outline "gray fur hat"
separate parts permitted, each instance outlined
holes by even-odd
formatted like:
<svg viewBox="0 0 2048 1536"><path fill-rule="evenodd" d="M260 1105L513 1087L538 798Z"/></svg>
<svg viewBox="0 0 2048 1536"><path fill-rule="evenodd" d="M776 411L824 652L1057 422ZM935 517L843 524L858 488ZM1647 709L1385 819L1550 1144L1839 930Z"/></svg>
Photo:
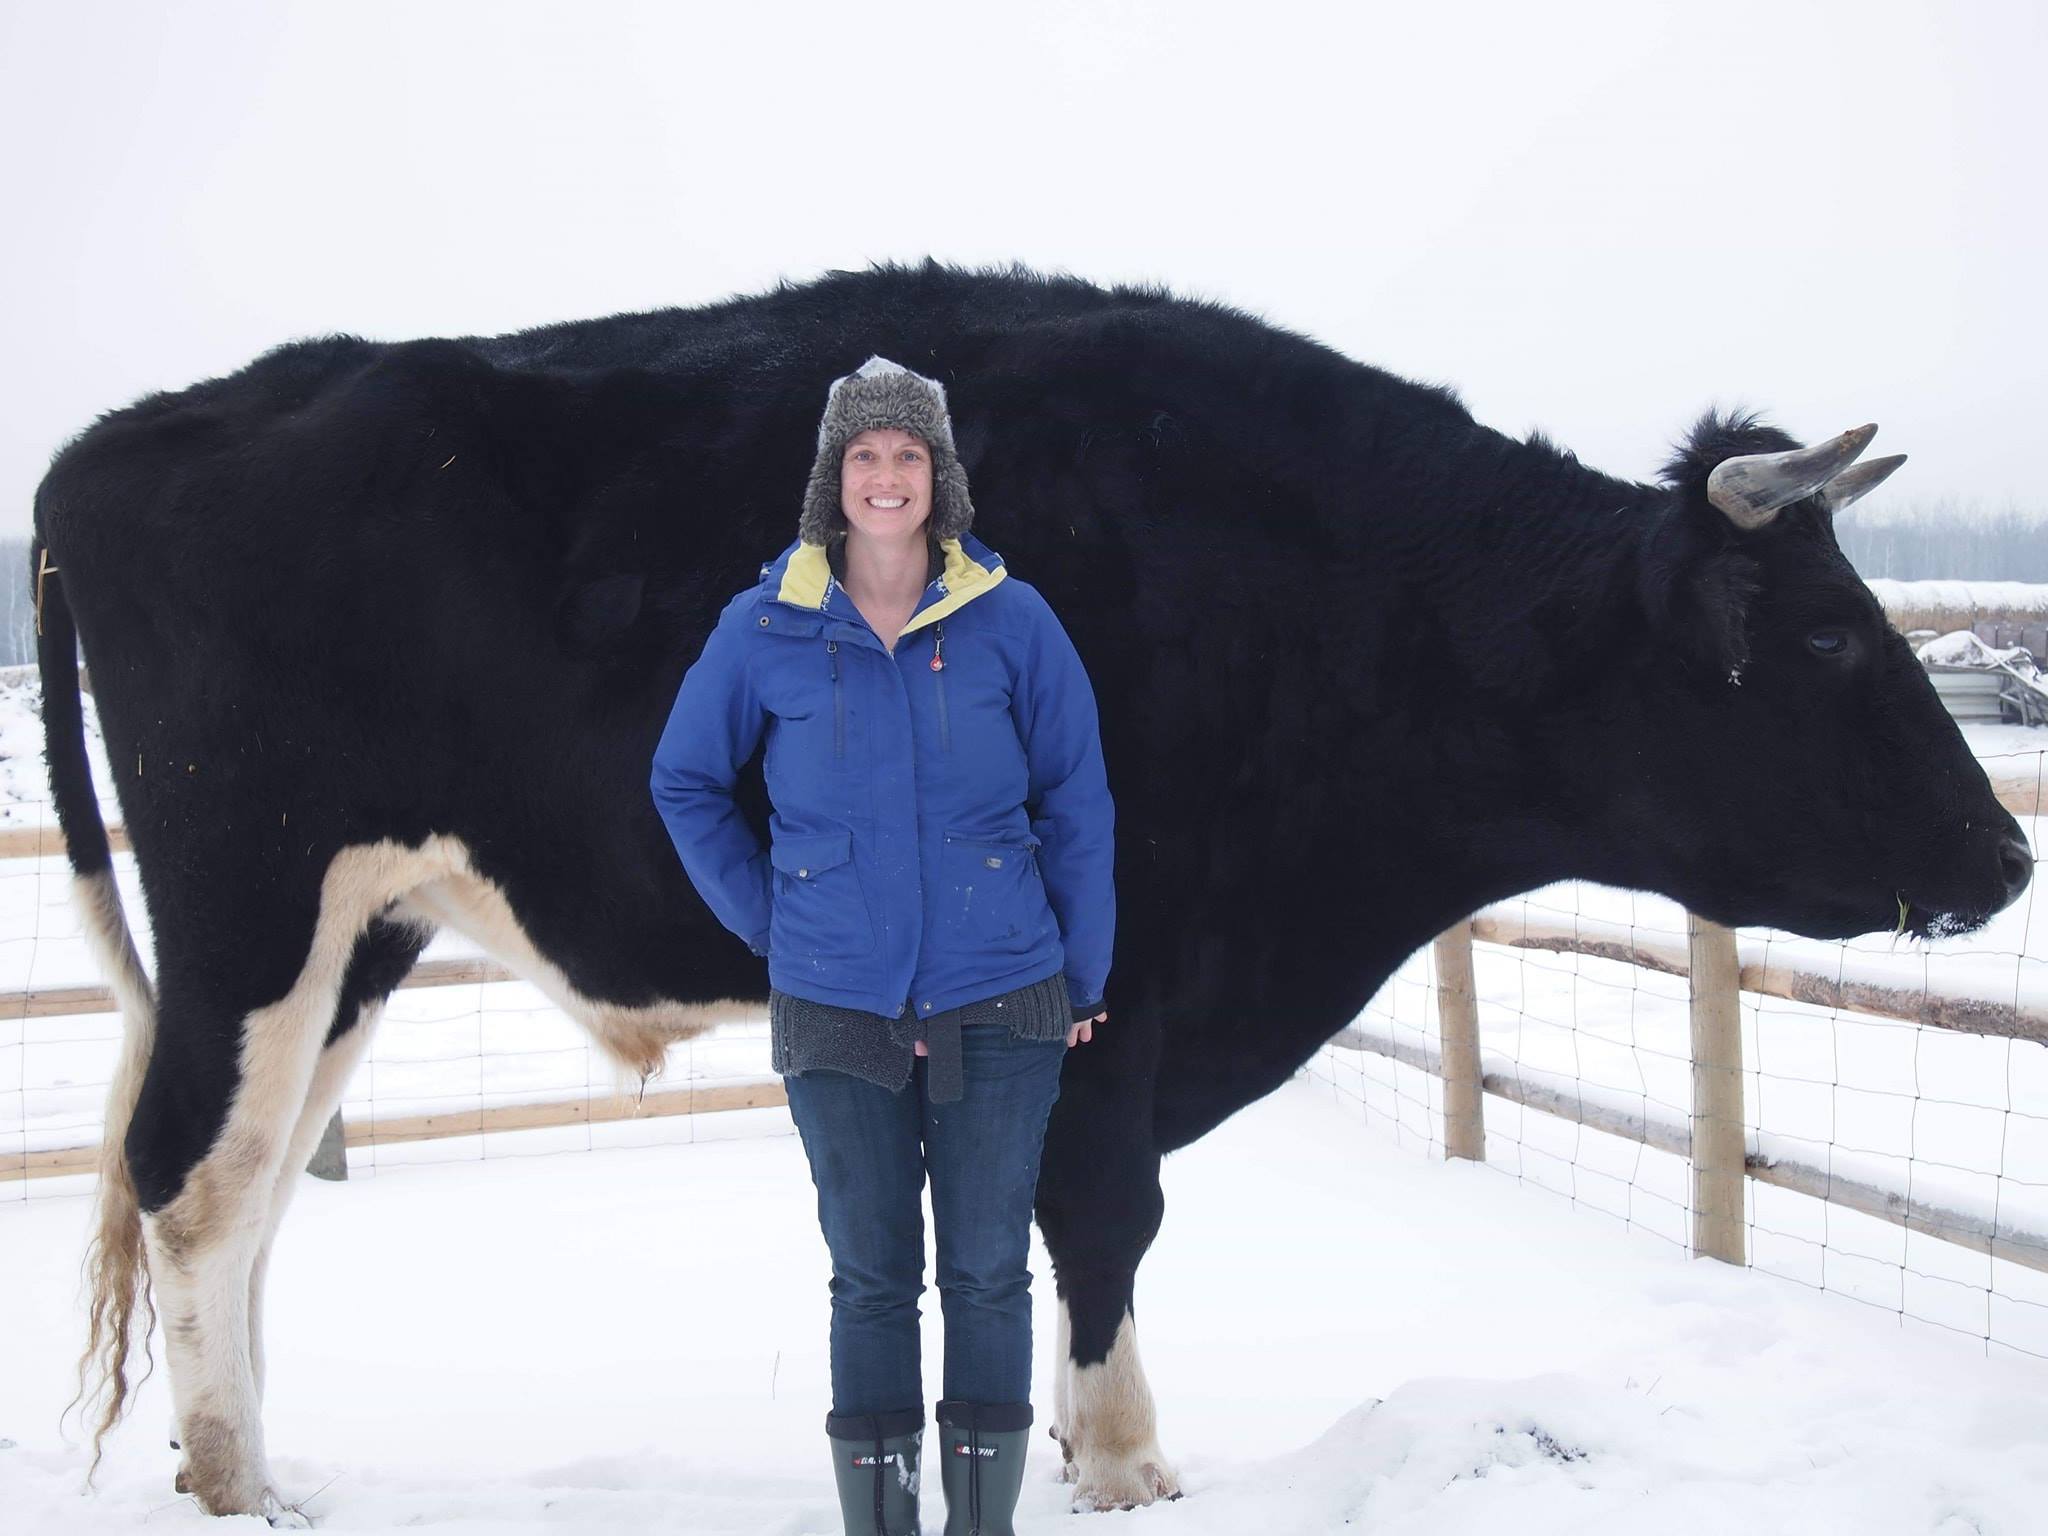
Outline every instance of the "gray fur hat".
<svg viewBox="0 0 2048 1536"><path fill-rule="evenodd" d="M841 505L841 461L847 441L865 430L894 428L915 434L927 444L932 462L932 507L927 530L934 541L959 537L971 526L973 511L966 474L958 458L943 385L878 355L832 383L818 432L817 453L806 489L798 536L803 543L823 545L847 532Z"/></svg>

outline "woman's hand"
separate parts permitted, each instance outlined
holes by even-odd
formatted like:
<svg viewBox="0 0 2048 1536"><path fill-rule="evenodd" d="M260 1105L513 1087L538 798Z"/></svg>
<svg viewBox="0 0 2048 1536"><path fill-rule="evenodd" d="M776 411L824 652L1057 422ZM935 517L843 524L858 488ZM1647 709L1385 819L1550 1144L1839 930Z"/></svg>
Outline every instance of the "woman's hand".
<svg viewBox="0 0 2048 1536"><path fill-rule="evenodd" d="M1067 1035L1067 1044L1070 1049L1078 1044L1092 1040L1092 1033L1094 1024L1106 1021L1108 1016L1106 1009L1090 1019L1080 1021L1071 1025Z"/></svg>

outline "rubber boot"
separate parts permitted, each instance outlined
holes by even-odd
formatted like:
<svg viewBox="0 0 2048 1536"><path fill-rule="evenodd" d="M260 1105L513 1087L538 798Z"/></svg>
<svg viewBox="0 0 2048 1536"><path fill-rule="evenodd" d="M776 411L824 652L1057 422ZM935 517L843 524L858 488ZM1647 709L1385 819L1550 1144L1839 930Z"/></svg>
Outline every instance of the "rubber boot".
<svg viewBox="0 0 2048 1536"><path fill-rule="evenodd" d="M921 1407L878 1414L826 1416L845 1536L918 1536L919 1459L924 1418Z"/></svg>
<svg viewBox="0 0 2048 1536"><path fill-rule="evenodd" d="M1022 1482L1032 1410L1029 1402L988 1406L944 1399L937 1404L943 1491L947 1507L945 1536L1014 1536L1013 1517Z"/></svg>

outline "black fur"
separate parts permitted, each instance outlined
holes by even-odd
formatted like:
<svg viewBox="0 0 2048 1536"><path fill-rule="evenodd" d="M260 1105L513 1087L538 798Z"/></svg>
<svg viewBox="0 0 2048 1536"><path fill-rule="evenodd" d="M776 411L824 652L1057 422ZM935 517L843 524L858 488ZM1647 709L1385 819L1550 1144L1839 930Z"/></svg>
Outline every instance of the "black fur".
<svg viewBox="0 0 2048 1536"><path fill-rule="evenodd" d="M1746 419L1704 421L1658 487L1607 478L1538 437L1521 443L1477 424L1450 392L1406 382L1219 305L1024 273L923 266L849 273L707 307L563 324L507 336L383 344L342 336L281 346L240 372L109 414L60 454L37 496L38 541L52 550L91 670L160 955L161 1040L130 1142L159 1204L217 1129L234 1070L234 1020L287 987L304 959L322 869L351 841L461 836L538 943L586 994L627 1002L764 994L762 966L713 922L685 879L647 797L647 763L678 682L724 601L793 535L826 383L878 352L945 381L986 540L1061 613L1095 679L1118 818L1120 923L1107 1026L1070 1057L1040 1186L1040 1213L1085 1362L1106 1350L1160 1216L1156 1161L1283 1081L1429 937L1482 904L1566 876L1662 891L1715 919L1835 936L1892 926L1903 895L1919 922L1979 922L2008 899L2011 820L1811 502L1746 535L1705 503L1705 474L1720 457L1791 441ZM388 989L405 955L351 973ZM1850 636L1840 657L1808 647L1819 627Z"/></svg>

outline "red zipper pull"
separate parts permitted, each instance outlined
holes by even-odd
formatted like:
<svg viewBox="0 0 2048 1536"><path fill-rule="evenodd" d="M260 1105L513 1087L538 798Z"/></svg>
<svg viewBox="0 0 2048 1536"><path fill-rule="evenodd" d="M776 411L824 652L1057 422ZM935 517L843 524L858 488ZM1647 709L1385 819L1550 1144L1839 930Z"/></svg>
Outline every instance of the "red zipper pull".
<svg viewBox="0 0 2048 1536"><path fill-rule="evenodd" d="M945 666L942 653L943 643L943 626L934 626L934 650L930 664L930 669L935 672L943 671Z"/></svg>

